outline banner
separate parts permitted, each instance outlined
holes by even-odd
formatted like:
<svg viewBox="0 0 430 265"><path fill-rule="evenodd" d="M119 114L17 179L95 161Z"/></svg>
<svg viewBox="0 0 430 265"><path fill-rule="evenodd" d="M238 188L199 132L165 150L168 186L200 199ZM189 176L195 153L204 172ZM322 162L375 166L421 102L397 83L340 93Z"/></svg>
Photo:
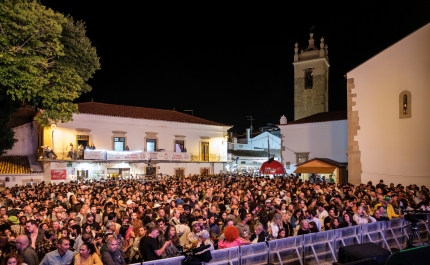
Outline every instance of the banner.
<svg viewBox="0 0 430 265"><path fill-rule="evenodd" d="M127 151L107 151L106 159L109 160L146 160L146 155L144 152L140 151L131 152Z"/></svg>
<svg viewBox="0 0 430 265"><path fill-rule="evenodd" d="M51 180L66 180L66 170L51 170Z"/></svg>
<svg viewBox="0 0 430 265"><path fill-rule="evenodd" d="M98 160L105 160L106 158L106 151L94 150L84 150L84 159L87 160L93 160L91 159Z"/></svg>

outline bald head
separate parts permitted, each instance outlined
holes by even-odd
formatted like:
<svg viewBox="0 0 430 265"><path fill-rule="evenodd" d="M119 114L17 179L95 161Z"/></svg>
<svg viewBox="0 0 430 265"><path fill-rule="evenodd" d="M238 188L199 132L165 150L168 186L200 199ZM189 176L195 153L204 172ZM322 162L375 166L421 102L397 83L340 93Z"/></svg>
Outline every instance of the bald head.
<svg viewBox="0 0 430 265"><path fill-rule="evenodd" d="M18 235L16 239L15 243L16 241L16 246L18 250L20 250L24 249L28 246L29 242L28 237L25 235L19 235L19 237Z"/></svg>

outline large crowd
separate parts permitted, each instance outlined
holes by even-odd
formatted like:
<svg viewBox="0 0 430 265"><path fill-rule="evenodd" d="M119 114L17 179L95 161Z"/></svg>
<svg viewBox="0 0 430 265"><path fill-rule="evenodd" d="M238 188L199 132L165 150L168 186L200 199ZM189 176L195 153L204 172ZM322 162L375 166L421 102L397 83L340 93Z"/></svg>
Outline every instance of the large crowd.
<svg viewBox="0 0 430 265"><path fill-rule="evenodd" d="M17 186L3 190L0 199L0 264L54 265L65 264L92 264L123 265L131 263L173 257L191 252L197 260L208 261L212 250L261 242L333 229L402 217L405 210L420 209L430 210L429 190L425 186L384 184L382 179L376 186L372 182L358 185L334 183L330 181L318 184L310 183L292 174L287 177L273 178L221 174L205 176L198 175L183 177L169 176L151 180L118 180L84 181L55 184L40 183L36 186Z"/></svg>

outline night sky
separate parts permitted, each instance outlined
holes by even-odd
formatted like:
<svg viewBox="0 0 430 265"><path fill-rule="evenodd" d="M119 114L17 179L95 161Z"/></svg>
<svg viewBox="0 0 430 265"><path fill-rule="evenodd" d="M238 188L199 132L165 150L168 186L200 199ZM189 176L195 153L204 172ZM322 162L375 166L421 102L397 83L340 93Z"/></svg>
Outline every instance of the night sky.
<svg viewBox="0 0 430 265"><path fill-rule="evenodd" d="M327 1L303 2L279 6L251 5L249 1L240 6L234 6L226 2L208 2L189 5L171 5L164 2L160 6L147 5L140 1L119 1L41 0L42 4L64 14L70 14L77 20L85 20L87 27L87 33L101 58L101 68L89 82L93 89L91 93L85 94L76 102L90 101L165 109L193 110L195 116L234 126L232 130L241 134L250 123L245 116L253 116L254 129L272 122L278 125L280 116L285 115L290 122L294 119L293 102L293 66L294 44L298 41L300 49L306 49L311 26L315 26L313 31L317 46L322 36L329 48L330 71L329 82L329 110L346 110L346 73L422 26L430 22L430 1L409 1L405 5L406 1L381 1L377 4L367 1L359 7L348 4L328 4Z"/></svg>

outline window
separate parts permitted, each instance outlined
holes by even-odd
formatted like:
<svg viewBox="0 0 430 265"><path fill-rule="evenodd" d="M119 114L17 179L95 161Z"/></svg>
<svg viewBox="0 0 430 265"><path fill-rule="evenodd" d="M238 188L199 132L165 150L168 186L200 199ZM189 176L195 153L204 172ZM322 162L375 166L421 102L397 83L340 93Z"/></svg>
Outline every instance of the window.
<svg viewBox="0 0 430 265"><path fill-rule="evenodd" d="M309 152L304 152L300 153L295 153L296 155L296 164L299 164L305 162L309 160Z"/></svg>
<svg viewBox="0 0 430 265"><path fill-rule="evenodd" d="M411 94L409 91L402 91L399 95L399 118L402 119L407 118L411 118Z"/></svg>
<svg viewBox="0 0 430 265"><path fill-rule="evenodd" d="M290 162L285 162L285 165L286 169L290 169Z"/></svg>
<svg viewBox="0 0 430 265"><path fill-rule="evenodd" d="M182 140L175 140L175 149L174 147L175 152L184 152L185 144L186 143Z"/></svg>
<svg viewBox="0 0 430 265"><path fill-rule="evenodd" d="M146 139L146 151L149 152L155 152L157 150L156 147L156 139Z"/></svg>
<svg viewBox="0 0 430 265"><path fill-rule="evenodd" d="M113 138L114 140L114 151L124 151L124 147L125 139L124 137L115 137Z"/></svg>
<svg viewBox="0 0 430 265"><path fill-rule="evenodd" d="M201 161L209 161L209 142L201 142Z"/></svg>
<svg viewBox="0 0 430 265"><path fill-rule="evenodd" d="M313 72L312 68L307 68L305 71L305 89L312 89L313 85Z"/></svg>

